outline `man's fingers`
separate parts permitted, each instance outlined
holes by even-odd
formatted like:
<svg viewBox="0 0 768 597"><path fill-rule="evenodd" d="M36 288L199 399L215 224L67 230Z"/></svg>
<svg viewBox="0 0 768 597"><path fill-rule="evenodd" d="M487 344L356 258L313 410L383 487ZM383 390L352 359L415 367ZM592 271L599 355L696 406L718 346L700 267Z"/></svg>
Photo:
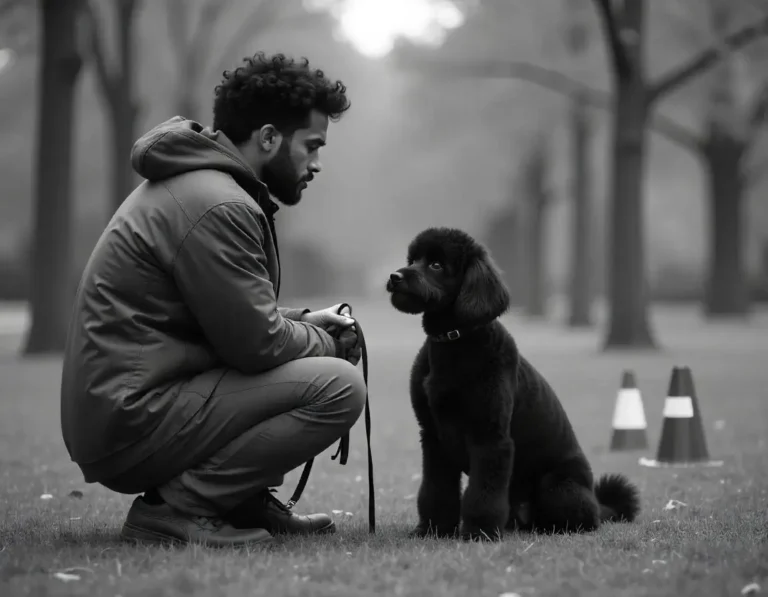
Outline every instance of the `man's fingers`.
<svg viewBox="0 0 768 597"><path fill-rule="evenodd" d="M353 318L341 315L333 314L330 323L337 325L345 329L350 327L355 324L355 320Z"/></svg>

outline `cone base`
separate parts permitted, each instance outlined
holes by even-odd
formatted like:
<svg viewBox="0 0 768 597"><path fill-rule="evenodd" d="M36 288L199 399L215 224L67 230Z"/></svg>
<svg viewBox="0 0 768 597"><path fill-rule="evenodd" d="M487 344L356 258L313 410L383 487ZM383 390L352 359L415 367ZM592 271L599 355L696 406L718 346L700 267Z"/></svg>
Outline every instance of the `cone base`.
<svg viewBox="0 0 768 597"><path fill-rule="evenodd" d="M648 448L648 443L646 429L614 429L611 440L609 450L612 451L622 451L643 450Z"/></svg>
<svg viewBox="0 0 768 597"><path fill-rule="evenodd" d="M669 462L641 457L638 462L639 465L651 468L697 468L718 467L723 466L724 461L720 460L690 461Z"/></svg>

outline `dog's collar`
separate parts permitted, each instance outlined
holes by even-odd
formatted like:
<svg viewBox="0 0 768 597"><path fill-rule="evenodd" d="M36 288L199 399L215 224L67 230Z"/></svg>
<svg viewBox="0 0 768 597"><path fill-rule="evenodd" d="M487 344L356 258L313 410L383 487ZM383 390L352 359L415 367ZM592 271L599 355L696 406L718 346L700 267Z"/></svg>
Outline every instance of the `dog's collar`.
<svg viewBox="0 0 768 597"><path fill-rule="evenodd" d="M454 329L444 333L436 334L428 334L429 339L435 342L451 342L457 340L482 327L481 324L467 328L459 329Z"/></svg>

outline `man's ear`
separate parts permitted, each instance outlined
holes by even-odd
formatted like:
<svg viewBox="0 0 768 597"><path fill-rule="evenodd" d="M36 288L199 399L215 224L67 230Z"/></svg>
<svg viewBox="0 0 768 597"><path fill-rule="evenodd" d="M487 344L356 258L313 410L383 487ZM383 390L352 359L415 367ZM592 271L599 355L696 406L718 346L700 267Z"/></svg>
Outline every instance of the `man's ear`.
<svg viewBox="0 0 768 597"><path fill-rule="evenodd" d="M466 270L458 296L455 303L454 312L457 318L466 323L492 320L501 315L508 309L510 300L509 293L501 278L497 267L489 255L485 255L474 260Z"/></svg>
<svg viewBox="0 0 768 597"><path fill-rule="evenodd" d="M282 140L282 135L273 124L266 124L254 133L257 137L256 141L259 148L268 153L271 153L275 151L280 147Z"/></svg>

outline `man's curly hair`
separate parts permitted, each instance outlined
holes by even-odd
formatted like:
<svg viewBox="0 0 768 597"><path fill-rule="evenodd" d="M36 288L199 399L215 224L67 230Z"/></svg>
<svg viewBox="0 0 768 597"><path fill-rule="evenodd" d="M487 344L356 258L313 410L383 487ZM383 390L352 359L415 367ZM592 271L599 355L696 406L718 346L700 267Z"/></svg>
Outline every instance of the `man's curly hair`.
<svg viewBox="0 0 768 597"><path fill-rule="evenodd" d="M298 61L279 53L269 57L263 52L257 52L254 56L245 58L244 64L231 71L224 71L222 82L216 86L213 113L213 129L222 131L235 145L248 140L254 131L266 124L273 124L283 135L290 135L298 129L308 126L311 110L317 110L326 115L333 121L337 121L350 106L345 85L340 81L333 82L326 78L322 70L309 68L309 61L305 57Z"/></svg>

